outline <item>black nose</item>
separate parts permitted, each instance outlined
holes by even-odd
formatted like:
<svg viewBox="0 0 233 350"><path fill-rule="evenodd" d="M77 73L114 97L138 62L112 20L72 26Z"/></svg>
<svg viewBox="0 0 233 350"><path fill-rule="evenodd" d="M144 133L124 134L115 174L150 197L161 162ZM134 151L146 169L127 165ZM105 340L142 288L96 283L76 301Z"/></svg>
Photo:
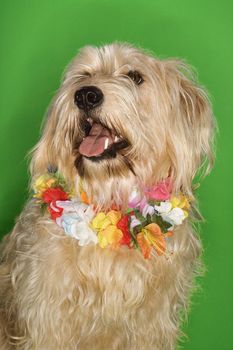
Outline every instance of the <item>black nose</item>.
<svg viewBox="0 0 233 350"><path fill-rule="evenodd" d="M102 91L98 88L94 86L86 86L75 92L74 100L76 105L81 109L88 110L92 109L100 105L103 101L103 95Z"/></svg>

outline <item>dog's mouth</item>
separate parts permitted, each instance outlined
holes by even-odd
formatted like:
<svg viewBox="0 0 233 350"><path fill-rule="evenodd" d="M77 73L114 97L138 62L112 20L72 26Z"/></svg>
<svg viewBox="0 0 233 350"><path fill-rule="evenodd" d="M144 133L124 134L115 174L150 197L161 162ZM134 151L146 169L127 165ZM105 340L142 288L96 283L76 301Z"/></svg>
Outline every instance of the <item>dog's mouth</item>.
<svg viewBox="0 0 233 350"><path fill-rule="evenodd" d="M124 149L129 146L129 142L121 136L114 130L107 127L100 121L89 117L84 119L82 123L82 128L85 134L85 136L79 146L79 153L85 157L91 160L96 161L107 158L115 158L118 152Z"/></svg>

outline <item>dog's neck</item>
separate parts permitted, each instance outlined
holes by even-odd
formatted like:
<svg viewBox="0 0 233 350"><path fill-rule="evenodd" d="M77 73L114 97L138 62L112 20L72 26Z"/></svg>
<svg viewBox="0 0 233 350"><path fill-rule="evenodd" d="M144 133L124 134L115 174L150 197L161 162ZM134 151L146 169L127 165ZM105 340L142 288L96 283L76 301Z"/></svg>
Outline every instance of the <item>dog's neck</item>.
<svg viewBox="0 0 233 350"><path fill-rule="evenodd" d="M121 208L126 208L130 196L135 189L142 195L146 189L152 188L156 186L160 182L170 178L168 173L166 177L162 177L158 179L151 180L147 179L148 180L141 179L133 175L134 174L130 174L126 177L111 177L102 182L99 178L95 178L90 181L77 177L75 181L75 193L78 198L80 193L80 188L87 193L88 198L91 198L91 202L96 206L102 209L108 209L114 206Z"/></svg>
<svg viewBox="0 0 233 350"><path fill-rule="evenodd" d="M143 186L134 176L130 176L126 178L110 178L102 182L97 178L91 181L87 181L84 179L76 178L75 185L76 195L79 196L80 190L80 183L82 188L87 194L88 198L91 198L92 203L100 208L109 208L115 205L118 207L122 207L126 206L131 193L136 186L141 191Z"/></svg>
<svg viewBox="0 0 233 350"><path fill-rule="evenodd" d="M166 245L165 238L171 235L174 227L182 224L183 220L188 216L189 202L188 198L181 193L176 196L172 195L172 182L170 177L150 187L135 187L129 196L129 190L126 185L127 193L127 205L122 200L122 194L121 189L115 189L119 198L110 198L107 207L106 204L105 190L103 187L103 197L102 202L97 203L84 192L83 184L79 182L79 190L76 192L68 185L63 177L58 173L53 174L46 174L39 177L34 184L34 198L36 198L36 205L40 204L41 208L47 207L47 211L52 219L69 235L79 240L79 245L85 245L91 243L99 244L102 248L109 245L117 247L122 244L131 247L141 247L144 257L149 257L152 247L159 254L164 254Z"/></svg>
<svg viewBox="0 0 233 350"><path fill-rule="evenodd" d="M168 178L172 178L170 168L170 164L164 160L162 164L158 164L154 169L150 169L153 176L148 175L149 172L143 172L142 169L147 168L148 170L147 164L143 163L140 169L136 169L134 173L130 171L117 175L108 176L107 172L103 172L97 174L93 171L88 176L84 177L79 176L77 173L67 174L64 170L66 169L59 169L50 165L47 169L47 175L59 174L59 176L63 177L68 185L72 190L74 199L79 200L81 191L86 192L87 196L91 201L92 204L101 209L108 209L113 207L117 207L123 209L127 207L128 201L130 196L135 189L135 187L142 196L145 189L151 188L162 181ZM134 174L140 174L138 176Z"/></svg>
<svg viewBox="0 0 233 350"><path fill-rule="evenodd" d="M127 208L130 198L135 191L139 194L141 198L146 194L144 193L152 190L162 183L166 184L167 189L172 193L172 181L171 177L163 178L158 181L150 182L146 183L132 174L127 177L111 177L102 182L97 177L91 180L93 181L88 181L77 176L70 183L59 171L53 171L49 168L47 173L40 176L34 181L33 188L34 192L40 191L46 189L47 180L50 184L51 178L58 179L55 183L59 183L58 187L62 188L64 187L72 200L79 201L84 193L87 198L89 203L95 206L99 210L107 210L113 208L119 208L122 212Z"/></svg>

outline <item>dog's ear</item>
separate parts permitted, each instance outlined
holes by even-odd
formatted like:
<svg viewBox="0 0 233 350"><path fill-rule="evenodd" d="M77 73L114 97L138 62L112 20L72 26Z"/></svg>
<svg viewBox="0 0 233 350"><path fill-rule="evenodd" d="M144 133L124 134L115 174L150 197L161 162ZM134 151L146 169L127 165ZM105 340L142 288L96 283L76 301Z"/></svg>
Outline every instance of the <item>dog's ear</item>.
<svg viewBox="0 0 233 350"><path fill-rule="evenodd" d="M42 129L42 135L39 141L31 151L30 153L32 157L31 158L30 169L32 177L38 176L47 172L49 167L57 167L56 163L57 159L56 150L54 144L54 137L56 129L56 124L55 109L54 104L51 104L47 113Z"/></svg>
<svg viewBox="0 0 233 350"><path fill-rule="evenodd" d="M170 108L167 133L167 142L169 155L171 162L171 171L175 187L178 191L181 188L186 191L191 193L191 187L192 181L198 170L205 169L204 174L206 174L213 164L213 138L215 126L210 102L204 89L199 86L191 69L181 61L173 60L168 60L164 62L165 66L167 91L170 102Z"/></svg>
<svg viewBox="0 0 233 350"><path fill-rule="evenodd" d="M33 178L46 173L49 171L59 170L64 176L70 175L70 171L74 168L71 164L73 160L72 156L73 148L72 146L78 131L77 114L75 109L71 107L73 99L71 98L72 94L65 88L61 88L54 98L48 110L44 124L41 138L31 152L32 157L30 167L31 174Z"/></svg>

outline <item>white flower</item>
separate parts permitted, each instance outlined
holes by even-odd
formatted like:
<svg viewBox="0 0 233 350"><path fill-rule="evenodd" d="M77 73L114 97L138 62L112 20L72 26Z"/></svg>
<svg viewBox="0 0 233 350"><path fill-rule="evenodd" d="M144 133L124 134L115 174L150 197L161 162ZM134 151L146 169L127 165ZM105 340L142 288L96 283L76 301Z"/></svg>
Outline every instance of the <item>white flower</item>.
<svg viewBox="0 0 233 350"><path fill-rule="evenodd" d="M166 213L162 213L161 215L163 219L172 225L181 225L183 221L186 217L184 212L181 208L177 207L175 208L173 208L170 212Z"/></svg>
<svg viewBox="0 0 233 350"><path fill-rule="evenodd" d="M184 211L180 208L178 207L172 208L172 203L169 201L164 201L166 202L161 202L159 206L155 205L154 206L155 210L160 214L164 221L168 222L169 223L173 226L174 225L181 225L186 216L185 215Z"/></svg>
<svg viewBox="0 0 233 350"><path fill-rule="evenodd" d="M89 226L90 221L91 221L95 214L92 207L85 204L81 202L67 201L56 201L56 205L61 208L63 208L63 212L62 216L56 219L57 224L64 229L65 232L70 236L79 240L79 245L82 246L86 245L92 242L96 244L97 242L97 236L93 230Z"/></svg>
<svg viewBox="0 0 233 350"><path fill-rule="evenodd" d="M170 201L164 201L166 202L161 202L159 206L155 205L154 206L155 210L159 213L161 214L163 213L167 213L171 211L172 207L172 205Z"/></svg>
<svg viewBox="0 0 233 350"><path fill-rule="evenodd" d="M131 218L130 229L132 229L137 226L141 224L141 222L137 219L135 215L132 215Z"/></svg>
<svg viewBox="0 0 233 350"><path fill-rule="evenodd" d="M142 211L142 215L146 218L148 214L151 216L155 213L155 208L152 206L148 204L146 204L143 209Z"/></svg>
<svg viewBox="0 0 233 350"><path fill-rule="evenodd" d="M88 245L89 243L93 243L97 244L98 241L96 233L90 228L86 222L82 221L78 223L76 223L76 232L74 236L74 238L78 239L79 241L79 245L82 246Z"/></svg>
<svg viewBox="0 0 233 350"><path fill-rule="evenodd" d="M92 208L92 206L90 206L84 203L80 202L71 201L67 200L68 201L56 201L56 205L61 208L63 208L63 213L68 214L66 213L71 213L76 212L79 216L84 217L89 217L90 219L91 220L95 214Z"/></svg>

